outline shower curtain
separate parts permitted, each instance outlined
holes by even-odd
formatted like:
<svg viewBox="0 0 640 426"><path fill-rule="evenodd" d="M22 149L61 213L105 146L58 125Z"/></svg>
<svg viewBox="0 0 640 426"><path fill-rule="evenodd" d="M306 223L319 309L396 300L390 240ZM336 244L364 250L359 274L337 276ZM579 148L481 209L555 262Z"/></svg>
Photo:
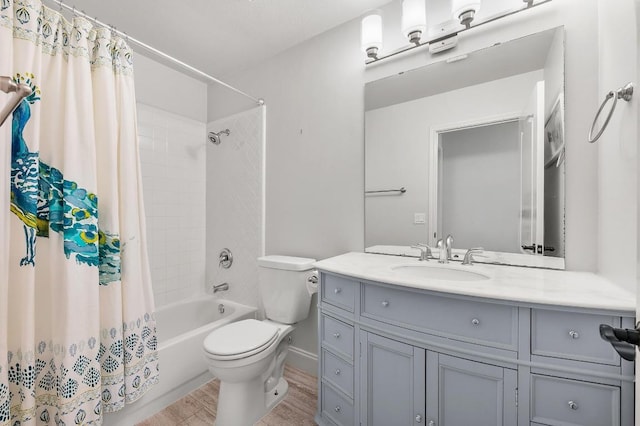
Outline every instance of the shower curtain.
<svg viewBox="0 0 640 426"><path fill-rule="evenodd" d="M131 51L124 40L112 36L108 28L95 28L86 20L76 16L70 23L57 12L43 6L40 0L0 0L0 75L11 75L16 82L28 84L33 91L0 129L0 168L3 178L0 190L0 425L50 425L101 424L103 413L117 410L141 397L158 379L155 320L146 246L136 123L136 114Z"/></svg>

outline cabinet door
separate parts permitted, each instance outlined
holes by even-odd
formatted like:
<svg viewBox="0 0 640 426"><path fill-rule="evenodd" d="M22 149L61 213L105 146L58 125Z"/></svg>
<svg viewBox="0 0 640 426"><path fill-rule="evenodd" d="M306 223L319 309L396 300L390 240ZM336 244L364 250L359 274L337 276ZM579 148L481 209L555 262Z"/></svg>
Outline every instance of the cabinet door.
<svg viewBox="0 0 640 426"><path fill-rule="evenodd" d="M426 395L426 424L433 426L512 426L517 424L516 394L517 390L517 371L513 370L436 353L428 351L426 367L427 372Z"/></svg>
<svg viewBox="0 0 640 426"><path fill-rule="evenodd" d="M373 334L361 331L360 336L362 362L361 367L361 424L372 426L400 426L405 425L409 426L424 423L425 387L425 350Z"/></svg>

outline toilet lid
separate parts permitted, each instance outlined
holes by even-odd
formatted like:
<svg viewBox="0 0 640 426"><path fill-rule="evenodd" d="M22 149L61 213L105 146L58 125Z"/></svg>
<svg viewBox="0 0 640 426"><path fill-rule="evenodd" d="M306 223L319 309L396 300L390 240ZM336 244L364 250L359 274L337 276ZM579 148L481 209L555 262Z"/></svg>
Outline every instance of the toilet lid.
<svg viewBox="0 0 640 426"><path fill-rule="evenodd" d="M248 319L228 324L211 332L204 340L204 349L210 354L220 357L239 358L252 355L261 351L270 345L278 337L278 328L272 324L252 319Z"/></svg>

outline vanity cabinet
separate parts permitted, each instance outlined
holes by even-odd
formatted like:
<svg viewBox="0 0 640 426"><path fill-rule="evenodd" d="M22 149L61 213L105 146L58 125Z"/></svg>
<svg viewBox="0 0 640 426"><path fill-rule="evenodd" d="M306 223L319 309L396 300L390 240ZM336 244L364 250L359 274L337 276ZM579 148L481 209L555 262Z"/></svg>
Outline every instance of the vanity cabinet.
<svg viewBox="0 0 640 426"><path fill-rule="evenodd" d="M598 324L605 323L618 327L633 327L633 318L611 311L570 307L537 305L437 292L370 281L321 271L319 292L319 401L316 421L321 425L527 426L631 426L634 422L633 363L621 360L609 344L601 340L598 334Z"/></svg>

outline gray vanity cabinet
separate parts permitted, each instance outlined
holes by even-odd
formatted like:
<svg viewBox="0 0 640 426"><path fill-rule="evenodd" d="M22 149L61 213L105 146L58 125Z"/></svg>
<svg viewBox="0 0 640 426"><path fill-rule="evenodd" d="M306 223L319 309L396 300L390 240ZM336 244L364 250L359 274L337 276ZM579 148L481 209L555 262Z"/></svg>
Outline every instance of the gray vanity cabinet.
<svg viewBox="0 0 640 426"><path fill-rule="evenodd" d="M361 398L361 424L376 426L425 424L430 426L439 425L505 426L517 424L516 403L517 373L513 370L428 351L371 333L361 332L360 343L363 350L361 358L361 382L363 391Z"/></svg>
<svg viewBox="0 0 640 426"><path fill-rule="evenodd" d="M425 350L374 334L362 331L360 335L360 343L362 350L361 361L361 423L374 426L403 425L410 426L416 424L416 419L424 419L425 413Z"/></svg>
<svg viewBox="0 0 640 426"><path fill-rule="evenodd" d="M507 426L517 426L517 409L516 405L517 379L517 370L510 369L427 351L427 424L431 426L440 425Z"/></svg>
<svg viewBox="0 0 640 426"><path fill-rule="evenodd" d="M608 344L598 337L598 324L605 323L618 327L633 328L634 318L611 311L573 307L532 305L436 292L361 280L321 271L319 293L319 397L316 421L320 426L423 426L632 426L634 422L634 363L623 361Z"/></svg>

